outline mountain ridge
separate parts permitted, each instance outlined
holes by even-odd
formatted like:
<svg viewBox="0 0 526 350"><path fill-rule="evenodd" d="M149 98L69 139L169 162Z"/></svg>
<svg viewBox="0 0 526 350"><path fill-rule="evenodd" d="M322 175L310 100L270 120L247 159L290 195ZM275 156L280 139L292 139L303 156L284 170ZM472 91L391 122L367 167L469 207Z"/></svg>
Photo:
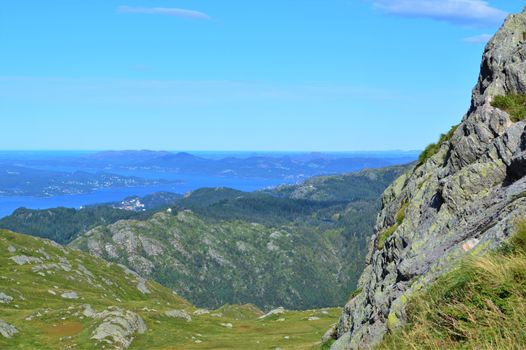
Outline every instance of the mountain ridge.
<svg viewBox="0 0 526 350"><path fill-rule="evenodd" d="M378 196L390 182L408 168L401 166L360 173L314 179L301 185L266 191L247 193L226 188L206 188L191 192L169 209L157 213L145 220L123 220L94 228L76 238L72 245L85 251L128 266L145 277L152 278L172 288L195 304L208 307L216 307L225 303L253 303L266 310L279 306L301 309L341 304L346 301L349 293L354 290L365 253L366 242L372 231L375 216L379 207ZM291 198L287 192L297 188L300 193L303 186L311 187L313 183L317 186L308 193L315 198ZM315 290L304 287L308 284L322 284Z"/></svg>
<svg viewBox="0 0 526 350"><path fill-rule="evenodd" d="M394 182L383 194L382 207L370 245L365 268L359 283L359 292L345 307L334 335L337 339L330 349L369 349L380 343L386 333L395 331L406 322L406 309L408 299L454 266L466 255L478 255L498 247L511 236L515 221L526 213L526 183L524 162L526 151L526 122L512 119L510 115L492 104L496 96L508 96L512 94L526 94L526 52L524 48L526 36L526 7L523 13L509 16L502 27L487 45L482 60L480 77L473 91L471 107L456 130L438 146L432 154Z"/></svg>

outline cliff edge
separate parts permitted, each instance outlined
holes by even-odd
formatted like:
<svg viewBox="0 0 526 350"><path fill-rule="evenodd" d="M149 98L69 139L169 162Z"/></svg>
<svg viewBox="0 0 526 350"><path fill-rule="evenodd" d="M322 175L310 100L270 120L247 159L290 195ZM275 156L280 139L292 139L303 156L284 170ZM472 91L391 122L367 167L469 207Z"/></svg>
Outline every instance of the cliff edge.
<svg viewBox="0 0 526 350"><path fill-rule="evenodd" d="M485 48L479 79L473 91L471 107L459 125L442 137L440 143L410 171L396 180L383 194L382 207L370 245L365 268L360 280L358 291L345 307L335 332L336 342L331 346L333 350L370 348L379 343L388 330L397 328L405 322L405 305L412 294L433 282L439 276L455 265L458 259L468 254L479 254L498 246L511 235L516 218L526 215L526 122L501 108L494 107L496 99L511 96L522 96L526 94L526 9L522 13L509 16L502 27Z"/></svg>

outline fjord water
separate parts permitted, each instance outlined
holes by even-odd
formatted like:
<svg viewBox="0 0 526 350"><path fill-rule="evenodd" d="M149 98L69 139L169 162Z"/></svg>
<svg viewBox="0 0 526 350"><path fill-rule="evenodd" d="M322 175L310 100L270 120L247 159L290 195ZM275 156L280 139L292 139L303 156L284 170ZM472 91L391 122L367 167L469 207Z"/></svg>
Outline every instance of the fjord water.
<svg viewBox="0 0 526 350"><path fill-rule="evenodd" d="M110 161L101 168L99 164L88 161L96 152L84 151L0 151L0 166L21 166L34 169L70 173L81 171L95 174L101 172L152 180L169 180L167 183L134 187L115 187L96 189L92 192L79 194L47 196L0 196L0 217L10 215L16 208L43 209L59 207L79 208L83 206L118 201L130 196L141 196L163 191L183 194L196 189L206 187L227 187L244 191L254 191L285 184L296 183L313 175L327 173L322 169L315 170L317 164L312 164L311 170L306 173L300 168L289 169L288 176L225 176L221 174L207 174L203 167L202 175L194 169L192 174L185 173L185 169L156 169L153 165L146 169L139 169L133 166L114 166ZM416 153L393 151L391 152L361 152L316 154L318 153L295 153L277 152L273 153L245 152L192 152L202 160L245 159L255 156L261 157L266 160L271 160L275 157L292 157L301 163L307 159L316 159L320 157L328 157L332 159L352 159L342 169L347 172L360 170L366 167L385 166L410 162L416 158ZM133 164L135 157L141 152L125 152L120 157Z"/></svg>
<svg viewBox="0 0 526 350"><path fill-rule="evenodd" d="M49 197L17 196L0 196L0 218L9 215L16 209L22 207L33 209L44 209L58 207L80 208L82 206L108 202L118 201L133 195L142 196L157 192L165 191L169 192L184 193L203 187L228 187L245 191L253 191L292 182L291 180L283 179L245 178L202 176L178 174L173 174L174 178L181 181L176 183L152 186L138 187L122 187L102 189L90 193L73 195L65 195ZM149 172L144 174L135 172L133 175L148 178L167 178L166 173L159 173ZM133 172L125 172L129 174Z"/></svg>

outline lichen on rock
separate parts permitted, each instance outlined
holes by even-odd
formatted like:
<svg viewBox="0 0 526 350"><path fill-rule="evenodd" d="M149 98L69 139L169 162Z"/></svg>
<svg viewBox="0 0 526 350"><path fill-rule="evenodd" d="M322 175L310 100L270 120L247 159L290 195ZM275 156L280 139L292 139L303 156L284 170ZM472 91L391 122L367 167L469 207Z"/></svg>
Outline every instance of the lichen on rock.
<svg viewBox="0 0 526 350"><path fill-rule="evenodd" d="M146 332L147 327L143 320L140 316L133 312L115 307L111 307L101 313L96 313L93 317L103 320L95 330L90 338L100 344L104 344L104 348L110 348L119 350L128 348L132 342L135 334L142 334Z"/></svg>
<svg viewBox="0 0 526 350"><path fill-rule="evenodd" d="M497 95L526 94L526 52L523 34L526 30L526 8L524 13L509 16L504 25L487 45L484 53L479 80L473 91L471 107L459 126L431 157L395 181L384 193L375 231L370 244L365 268L358 286L361 290L345 307L337 327L336 341L331 349L369 349L379 342L387 332L405 323L405 307L409 296L433 282L439 276L453 267L459 259L467 254L480 254L486 250L495 248L510 236L515 219L526 214L526 199L519 194L526 192L526 122L513 120L506 112L492 106L491 101ZM405 204L405 218L402 223L395 216ZM392 226L396 228L387 235L381 235Z"/></svg>

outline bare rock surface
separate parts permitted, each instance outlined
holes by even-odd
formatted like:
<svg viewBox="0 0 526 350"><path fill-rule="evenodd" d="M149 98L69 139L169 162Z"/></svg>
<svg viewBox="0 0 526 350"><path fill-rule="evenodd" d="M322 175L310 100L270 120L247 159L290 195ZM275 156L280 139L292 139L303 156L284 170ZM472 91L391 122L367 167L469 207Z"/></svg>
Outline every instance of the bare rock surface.
<svg viewBox="0 0 526 350"><path fill-rule="evenodd" d="M78 299L79 297L77 293L73 291L69 292L65 292L61 294L61 297L65 299Z"/></svg>
<svg viewBox="0 0 526 350"><path fill-rule="evenodd" d="M16 256L10 257L10 259L19 265L31 264L38 263L42 263L42 259L35 257L28 256L24 255L18 255Z"/></svg>
<svg viewBox="0 0 526 350"><path fill-rule="evenodd" d="M383 194L381 211L377 219L376 232L371 241L364 271L359 282L359 293L346 305L338 325L332 349L369 349L374 347L390 329L394 329L405 323L405 306L409 297L455 265L465 254L479 254L498 246L513 233L515 220L526 213L526 125L524 121L514 122L507 113L491 106L491 102L497 95L526 94L526 8L524 13L510 16L500 30L488 44L484 53L479 80L474 90L470 109L450 139L442 144L436 154L395 181ZM378 243L386 229L395 229L382 245ZM399 224L397 218L404 215L404 219Z"/></svg>
<svg viewBox="0 0 526 350"><path fill-rule="evenodd" d="M184 320L188 322L191 322L192 320L191 316L185 311L183 310L170 310L165 312L165 315L172 318L179 318Z"/></svg>
<svg viewBox="0 0 526 350"><path fill-rule="evenodd" d="M0 333L3 337L7 338L11 338L12 337L17 333L18 333L18 330L13 326L0 319Z"/></svg>
<svg viewBox="0 0 526 350"><path fill-rule="evenodd" d="M88 312L94 318L101 319L101 322L92 334L91 339L95 341L107 349L127 349L133 341L135 334L142 334L146 332L147 327L142 318L134 312L115 307L111 307L99 313L94 313L91 307L85 309L84 313Z"/></svg>
<svg viewBox="0 0 526 350"><path fill-rule="evenodd" d="M0 303L4 304L8 304L12 302L14 298L2 292L0 292Z"/></svg>
<svg viewBox="0 0 526 350"><path fill-rule="evenodd" d="M264 319L271 316L284 314L285 313L285 309L283 307L279 307L279 308L274 309L270 311L264 315L260 316L259 319Z"/></svg>

